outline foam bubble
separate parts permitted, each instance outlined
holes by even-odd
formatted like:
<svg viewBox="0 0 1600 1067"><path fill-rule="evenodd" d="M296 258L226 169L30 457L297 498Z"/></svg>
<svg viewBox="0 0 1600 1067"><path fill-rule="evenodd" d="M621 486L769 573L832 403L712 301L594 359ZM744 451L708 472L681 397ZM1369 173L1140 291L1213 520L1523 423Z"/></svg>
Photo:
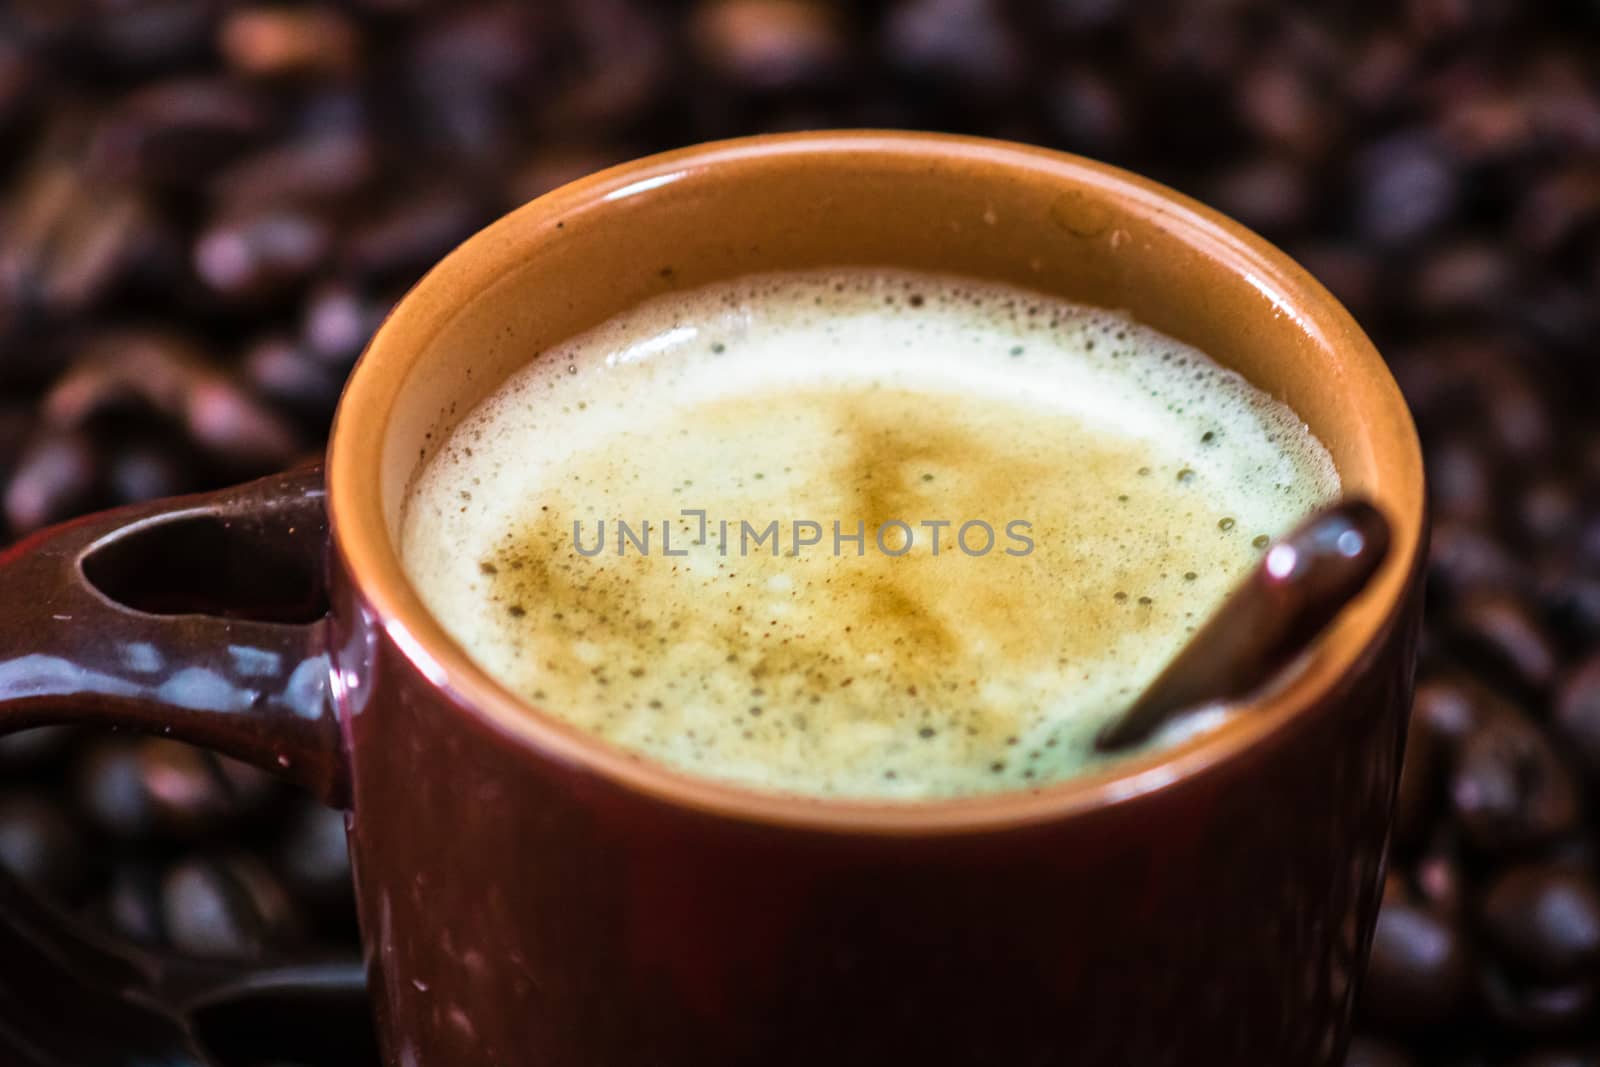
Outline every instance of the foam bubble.
<svg viewBox="0 0 1600 1067"><path fill-rule="evenodd" d="M634 752L686 770L765 788L821 794L917 798L1039 786L1094 764L1093 732L1155 674L1274 538L1339 490L1332 460L1293 412L1199 352L1114 313L966 279L868 269L752 277L653 300L539 356L461 423L414 483L402 521L402 559L428 606L485 668L537 705Z"/></svg>

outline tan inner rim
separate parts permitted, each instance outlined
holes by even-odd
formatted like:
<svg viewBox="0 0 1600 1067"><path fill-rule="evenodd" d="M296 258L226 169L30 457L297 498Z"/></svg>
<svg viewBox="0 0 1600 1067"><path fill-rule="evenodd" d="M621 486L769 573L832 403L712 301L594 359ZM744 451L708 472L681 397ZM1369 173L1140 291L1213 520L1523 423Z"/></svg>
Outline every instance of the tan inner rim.
<svg viewBox="0 0 1600 1067"><path fill-rule="evenodd" d="M1165 188L1108 167L1054 152L971 138L864 131L750 138L687 149L623 165L574 183L517 210L470 240L422 279L378 332L348 383L333 428L327 466L335 549L382 625L423 674L503 735L672 803L743 819L857 832L912 833L967 831L1049 819L1134 797L1203 772L1284 727L1337 685L1391 626L1401 596L1418 565L1424 512L1422 465L1414 428L1394 380L1365 336L1331 296L1285 256L1243 228ZM1173 749L1029 792L915 803L869 802L770 794L688 776L632 756L548 716L536 713L480 670L431 617L408 582L391 540L380 473L392 412L433 341L474 298L505 278L557 221L615 203L644 202L687 177L788 165L858 167L865 162L946 163L974 176L1072 188L1153 225L1248 281L1271 304L1266 314L1282 317L1339 358L1337 386L1365 411L1359 448L1381 473L1366 489L1395 525L1394 553L1372 589L1335 627L1306 668L1274 694L1219 729Z"/></svg>

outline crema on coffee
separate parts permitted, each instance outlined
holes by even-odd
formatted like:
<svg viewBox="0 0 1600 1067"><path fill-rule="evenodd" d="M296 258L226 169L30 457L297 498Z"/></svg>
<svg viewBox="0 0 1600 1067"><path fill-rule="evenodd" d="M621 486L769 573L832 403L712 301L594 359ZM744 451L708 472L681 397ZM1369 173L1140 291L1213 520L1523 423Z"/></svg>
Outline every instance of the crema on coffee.
<svg viewBox="0 0 1600 1067"><path fill-rule="evenodd" d="M763 789L827 796L921 799L1037 787L1094 767L1093 733L1150 681L1276 537L1340 490L1332 459L1294 412L1200 352L1119 315L1000 285L881 269L760 275L655 299L540 354L457 425L414 482L402 513L401 556L423 600L470 655L529 704L637 755L683 771Z"/></svg>

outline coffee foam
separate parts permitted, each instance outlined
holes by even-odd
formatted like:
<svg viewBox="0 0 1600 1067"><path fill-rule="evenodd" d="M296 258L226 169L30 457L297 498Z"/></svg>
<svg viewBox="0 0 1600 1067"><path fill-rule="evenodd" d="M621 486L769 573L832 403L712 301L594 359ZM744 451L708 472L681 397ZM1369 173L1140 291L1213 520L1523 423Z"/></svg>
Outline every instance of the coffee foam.
<svg viewBox="0 0 1600 1067"><path fill-rule="evenodd" d="M1332 460L1293 412L1197 351L1117 314L972 280L870 269L752 277L655 299L541 355L461 422L412 487L402 521L401 556L425 603L483 667L536 706L635 753L689 772L764 788L818 795L913 798L1035 787L1094 765L1093 732L1147 683L1258 557L1262 546L1339 491ZM741 555L741 519L759 533L777 519L781 545ZM990 551L969 556L955 536L972 519L995 531ZM822 528L820 544L798 545L792 536L806 520ZM927 522L947 521L935 556ZM1031 553L1006 529L1025 520ZM985 537L973 526L964 546L979 549ZM589 556L603 521L604 551Z"/></svg>

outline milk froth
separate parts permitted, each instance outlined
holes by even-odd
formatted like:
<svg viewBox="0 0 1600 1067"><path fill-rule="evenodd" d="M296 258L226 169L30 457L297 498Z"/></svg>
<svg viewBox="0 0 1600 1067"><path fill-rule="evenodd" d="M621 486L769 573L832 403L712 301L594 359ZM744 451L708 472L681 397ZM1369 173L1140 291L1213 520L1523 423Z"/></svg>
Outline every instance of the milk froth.
<svg viewBox="0 0 1600 1067"><path fill-rule="evenodd" d="M539 708L640 756L692 773L790 793L907 799L1036 787L1094 767L1093 732L1152 678L1275 538L1340 489L1332 459L1293 412L1199 352L1115 313L969 279L864 269L757 276L657 298L541 354L461 422L412 485L401 524L401 558L428 607L487 671Z"/></svg>

